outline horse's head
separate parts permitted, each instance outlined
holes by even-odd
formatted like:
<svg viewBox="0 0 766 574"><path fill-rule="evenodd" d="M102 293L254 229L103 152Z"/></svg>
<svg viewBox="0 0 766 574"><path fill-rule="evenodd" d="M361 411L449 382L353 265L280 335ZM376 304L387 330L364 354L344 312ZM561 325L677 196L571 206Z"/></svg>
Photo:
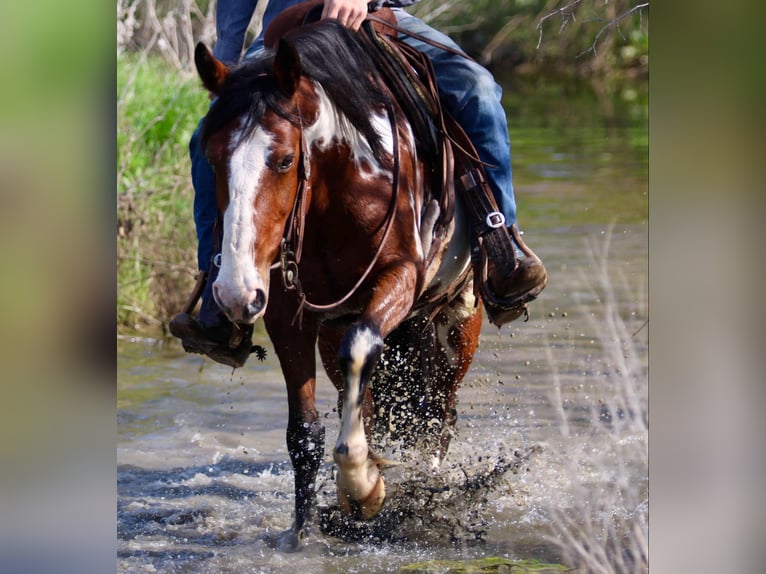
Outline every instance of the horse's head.
<svg viewBox="0 0 766 574"><path fill-rule="evenodd" d="M277 48L230 70L215 58L203 44L198 45L195 54L196 67L204 85L215 98L204 123L201 141L206 155L216 174L216 191L218 207L223 216L223 237L221 267L213 291L216 302L233 322L252 323L265 313L269 290L270 268L277 257L285 229L297 197L301 176L307 171L302 164L314 160L316 154L337 145L346 150L341 154L368 174L379 174L381 165L390 170L391 136L384 110L390 103L374 79L374 64L350 32L337 23L329 20L281 40ZM337 173L342 171L336 163L333 186L347 189L349 185L337 181ZM312 170L317 180L319 170Z"/></svg>
<svg viewBox="0 0 766 574"><path fill-rule="evenodd" d="M214 297L219 306L233 322L252 323L264 314L267 305L271 264L276 260L287 220L292 210L299 184L301 148L301 126L314 120L317 108L311 105L313 91L309 82L301 79L299 59L293 47L283 41L275 55L230 70L215 58L203 44L198 44L195 54L195 63L202 82L215 98L203 125L202 140L203 150L215 173L217 205L223 216L223 238L219 275L213 286Z"/></svg>

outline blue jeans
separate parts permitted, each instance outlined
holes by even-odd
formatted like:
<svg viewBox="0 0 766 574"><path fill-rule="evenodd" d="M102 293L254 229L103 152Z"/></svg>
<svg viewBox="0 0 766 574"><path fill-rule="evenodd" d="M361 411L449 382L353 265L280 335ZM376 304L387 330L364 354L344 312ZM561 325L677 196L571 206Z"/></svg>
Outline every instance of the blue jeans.
<svg viewBox="0 0 766 574"><path fill-rule="evenodd" d="M510 161L510 145L505 112L501 103L501 89L489 72L477 63L437 48L411 37L403 37L405 42L430 56L433 62L437 83L446 108L461 125L473 142L482 161L490 165L486 170L491 189L508 226L516 222L516 209ZM200 270L208 272L213 254L213 226L217 216L214 175L199 146L199 126L191 138L190 147L192 180L195 191L194 214L198 240L198 264ZM460 49L450 38L400 9L395 9L398 22L401 27L456 49ZM264 29L275 15L287 7L302 0L271 0L264 16ZM262 33L248 49L244 57L248 58L263 48ZM229 0L233 2L253 3L253 0Z"/></svg>
<svg viewBox="0 0 766 574"><path fill-rule="evenodd" d="M502 89L495 81L490 72L476 62L448 52L411 37L405 37L399 36L404 42L429 56L433 64L436 80L445 108L458 122L472 141L481 160L492 167L486 167L487 177L495 199L509 226L516 221L516 206L513 188L511 166L511 152L506 115L501 102ZM432 28L417 18L400 9L394 9L399 26L457 50L462 49L446 35Z"/></svg>

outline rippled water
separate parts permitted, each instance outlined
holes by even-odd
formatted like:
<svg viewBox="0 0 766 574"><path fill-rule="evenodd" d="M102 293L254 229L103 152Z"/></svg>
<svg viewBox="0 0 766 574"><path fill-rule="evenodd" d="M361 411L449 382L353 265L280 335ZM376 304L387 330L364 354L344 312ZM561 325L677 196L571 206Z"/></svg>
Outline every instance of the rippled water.
<svg viewBox="0 0 766 574"><path fill-rule="evenodd" d="M646 437L628 427L619 435L598 431L609 419L601 412L622 380L608 351L599 310L606 301L589 290L588 276L562 278L585 267L571 252L584 249L582 236L553 232L540 249L551 273L550 284L528 323L516 323L499 331L486 323L475 362L459 394L458 433L451 446L439 484L450 486L457 501L442 493L422 512L428 521L398 534L409 541L379 544L346 542L321 534L315 526L304 551L294 556L272 551L264 540L264 534L290 527L292 507L292 473L285 445L286 399L281 375L273 358L261 364L253 361L237 372L198 357L184 354L174 341L122 340L119 345L118 537L120 571L213 572L289 572L300 566L311 572L374 572L429 558L501 555L557 561L559 553L545 538L549 519L544 509L552 504L567 507L573 478L562 457L573 456L596 462L594 468L577 469L580 480L611 482L614 469L604 468L598 452L610 450L610 440L645 441ZM610 265L615 300L630 332L639 331L631 339L640 362L646 359L646 317L645 236L634 227L614 229ZM516 474L510 472L479 492L473 504L465 504L463 487L468 477L484 475L516 450L526 454L535 445L542 447ZM327 427L328 445L339 430L335 390L322 373L318 386L318 408ZM412 463L387 471L394 509L397 489L407 493L426 476ZM329 450L320 475L320 506L335 502ZM630 481L646 482L646 460L627 461ZM604 243L600 231L593 229L592 236Z"/></svg>
<svg viewBox="0 0 766 574"><path fill-rule="evenodd" d="M503 556L556 562L562 559L556 526L567 512L577 514L590 507L600 514L625 515L628 524L636 512L645 517L647 481L646 421L647 281L646 177L640 151L619 156L625 138L605 139L582 160L582 150L569 148L564 156L551 135L527 130L514 139L528 142L515 148L517 195L525 192L530 212L530 244L547 264L550 285L531 307L531 319L498 330L485 322L479 350L459 394L457 432L440 475L430 476L418 466L418 459L397 451L393 456L404 464L385 471L391 495L385 508L394 530L390 540L345 541L313 527L302 551L292 555L271 550L266 535L289 527L292 519L292 472L285 444L287 413L286 393L273 351L264 364L253 360L237 372L181 350L176 341L122 337L118 342L118 568L120 572L394 572L402 566L426 560ZM327 428L327 445L332 445L339 429L335 390L319 366L317 407ZM326 508L335 502L329 447L319 477L319 505ZM504 473L495 472L502 464L522 460ZM256 332L256 341L271 349L263 333ZM580 140L598 140L598 134L588 131Z"/></svg>

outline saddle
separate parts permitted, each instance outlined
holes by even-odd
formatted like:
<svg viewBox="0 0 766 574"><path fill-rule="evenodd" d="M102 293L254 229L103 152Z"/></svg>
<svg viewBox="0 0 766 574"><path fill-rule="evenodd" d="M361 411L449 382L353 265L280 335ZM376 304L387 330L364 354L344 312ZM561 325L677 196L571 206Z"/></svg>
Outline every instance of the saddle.
<svg viewBox="0 0 766 574"><path fill-rule="evenodd" d="M515 268L517 262L512 241L504 225L495 225L487 215L500 212L487 182L483 164L469 138L455 119L442 107L430 57L397 39L398 26L393 10L382 7L373 14L368 14L358 37L366 45L386 84L406 116L413 130L419 154L437 168L431 198L426 198L421 230L427 271L426 287L438 269L445 242L450 239L454 225L457 184L462 202L467 208L474 237L471 255L475 291L484 301L490 313L521 309L526 312L526 301L506 301L494 295L487 283L487 252ZM263 34L266 48L274 48L280 39L295 29L312 25L320 20L324 0L308 0L284 10L272 22ZM467 266L463 273L446 289L421 294L418 305L434 305L438 308L452 300L471 278L471 266ZM514 240L523 243L517 233L512 231ZM428 38L418 37L424 42L433 43ZM438 45L443 49L454 52L450 47ZM460 51L462 57L471 58Z"/></svg>

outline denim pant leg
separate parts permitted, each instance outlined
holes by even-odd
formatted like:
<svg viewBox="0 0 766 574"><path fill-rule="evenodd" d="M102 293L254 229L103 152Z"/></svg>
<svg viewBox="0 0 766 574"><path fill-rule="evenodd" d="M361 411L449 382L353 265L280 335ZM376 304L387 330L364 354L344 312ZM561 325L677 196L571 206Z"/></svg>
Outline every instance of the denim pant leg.
<svg viewBox="0 0 766 574"><path fill-rule="evenodd" d="M201 120L190 141L189 147L191 162L191 173L194 192L194 199L193 212L197 235L198 245L198 269L205 272L209 271L213 255L214 239L214 227L218 214L215 190L215 176L213 171L202 151L200 145Z"/></svg>
<svg viewBox="0 0 766 574"><path fill-rule="evenodd" d="M502 90L488 71L477 63L433 46L414 38L404 36L403 40L413 47L427 54L432 60L438 85L445 107L464 129L474 144L481 160L494 167L485 168L491 188L500 210L504 215L508 226L516 222L516 206L512 180L510 146L506 115L501 102ZM458 50L459 46L447 36L401 10L395 10L398 23L401 27Z"/></svg>
<svg viewBox="0 0 766 574"><path fill-rule="evenodd" d="M216 19L217 39L213 49L214 56L226 64L231 65L239 62L243 47L247 29L259 0L219 0L216 7Z"/></svg>
<svg viewBox="0 0 766 574"><path fill-rule="evenodd" d="M303 2L305 0L269 0L268 4L263 15L261 32L254 40L252 44L248 47L242 59L244 61L252 58L258 54L264 47L264 35L266 30L271 23L273 19L286 9L296 4Z"/></svg>

